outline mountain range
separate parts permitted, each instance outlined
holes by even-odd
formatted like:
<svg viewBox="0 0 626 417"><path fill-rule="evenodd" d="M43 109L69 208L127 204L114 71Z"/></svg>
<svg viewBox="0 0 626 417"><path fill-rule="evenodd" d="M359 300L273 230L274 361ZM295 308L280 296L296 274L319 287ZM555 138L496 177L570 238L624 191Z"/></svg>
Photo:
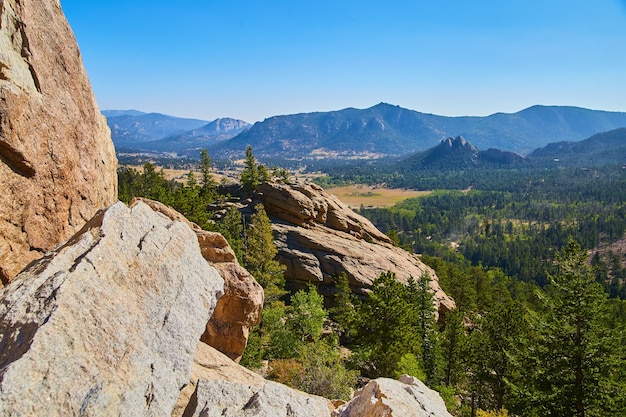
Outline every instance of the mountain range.
<svg viewBox="0 0 626 417"><path fill-rule="evenodd" d="M218 119L212 122L190 119L183 119L152 113L109 111L104 113L111 128L113 140L118 150L141 150L174 152L180 155L197 156L200 148L208 148L211 155L218 158L240 157L248 145L252 146L256 156L264 158L328 158L405 156L432 148L445 138L463 136L480 149L501 149L525 155L550 143L579 141L601 132L626 127L626 113L610 112L563 106L534 106L515 113L498 113L483 117L449 117L423 113L384 103L366 109L349 108L336 111L274 116L252 125L236 119ZM219 127L208 127L211 123Z"/></svg>
<svg viewBox="0 0 626 417"><path fill-rule="evenodd" d="M229 139L235 136L250 125L243 121L227 118L218 119L209 122L205 120L181 118L157 113L145 113L134 110L110 110L101 112L106 116L108 126L111 130L111 136L118 151L128 151L147 150L163 152L178 152L182 150L198 149L208 146L211 142Z"/></svg>

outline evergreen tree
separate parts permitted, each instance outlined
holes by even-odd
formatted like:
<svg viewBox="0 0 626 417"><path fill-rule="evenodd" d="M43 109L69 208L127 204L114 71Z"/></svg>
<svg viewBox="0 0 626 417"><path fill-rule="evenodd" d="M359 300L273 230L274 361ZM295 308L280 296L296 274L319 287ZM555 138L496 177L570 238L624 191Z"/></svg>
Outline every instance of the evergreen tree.
<svg viewBox="0 0 626 417"><path fill-rule="evenodd" d="M587 255L576 242L570 241L558 258L558 273L550 278L551 283L548 289L548 296L543 297L544 311L539 314L534 322L536 338L528 340L526 348L529 362L527 368L531 373L525 377L532 383L527 397L521 400L520 405L532 404L539 415L554 416L593 416L624 415L626 411L617 401L626 395L622 381L616 381L616 373L626 365L621 347L615 345L616 338L609 333L607 311L608 303L605 295L586 262Z"/></svg>
<svg viewBox="0 0 626 417"><path fill-rule="evenodd" d="M207 150L203 149L200 155L200 163L199 167L202 178L202 193L203 197L207 200L213 200L216 195L216 190L217 184L211 172L211 166L212 162Z"/></svg>
<svg viewBox="0 0 626 417"><path fill-rule="evenodd" d="M255 207L256 212L251 217L251 223L246 229L245 249L243 256L245 266L264 289L265 293L265 303L276 300L286 293L284 289L285 284L284 275L285 267L274 259L278 252L274 243L271 224L263 205L260 204Z"/></svg>
<svg viewBox="0 0 626 417"><path fill-rule="evenodd" d="M233 250L240 264L244 265L243 254L244 243L243 226L243 219L241 214L235 206L231 206L226 212L225 214L217 224L217 229L226 239Z"/></svg>
<svg viewBox="0 0 626 417"><path fill-rule="evenodd" d="M461 310L455 309L447 314L445 328L442 338L443 373L443 381L446 385L455 386L460 383L465 373L465 367L463 363L464 353L467 349L468 337L465 322L465 315Z"/></svg>
<svg viewBox="0 0 626 417"><path fill-rule="evenodd" d="M433 385L438 381L440 366L440 354L438 337L438 333L436 329L435 310L434 301L431 286L430 287L431 278L428 272L424 272L417 282L411 276L409 280L407 290L407 301L413 310L415 315L415 325L417 333L417 341L421 355L421 360L424 371L426 375L426 384Z"/></svg>
<svg viewBox="0 0 626 417"><path fill-rule="evenodd" d="M503 304L496 304L487 314L482 324L483 343L485 354L484 360L486 364L487 373L484 375L491 394L490 403L490 408L497 410L503 409L506 401L508 403L512 395L509 381L516 381L519 377L519 371L515 359L512 355L517 351L519 341L527 332L526 322L521 308L517 303L510 302Z"/></svg>
<svg viewBox="0 0 626 417"><path fill-rule="evenodd" d="M398 373L400 361L405 354L409 353L416 354L415 314L413 310L407 301L407 287L397 281L394 273L388 272L382 274L373 282L371 292L367 300L362 303L358 316L356 341L359 357L363 362L361 366L368 377L378 377L382 376L393 377Z"/></svg>
<svg viewBox="0 0 626 417"><path fill-rule="evenodd" d="M323 305L323 298L317 291L313 285L309 285L308 291L299 290L290 298L291 306L291 312L286 326L291 329L304 345L307 340L316 341L321 337L324 321L328 314Z"/></svg>
<svg viewBox="0 0 626 417"><path fill-rule="evenodd" d="M339 324L341 333L349 340L352 333L356 317L355 312L356 306L358 301L352 292L347 275L343 270L335 279L334 307L329 310L332 319Z"/></svg>
<svg viewBox="0 0 626 417"><path fill-rule="evenodd" d="M247 189L253 189L260 183L259 172L256 159L253 154L252 147L248 145L245 152L244 168L241 174L240 178L242 186Z"/></svg>

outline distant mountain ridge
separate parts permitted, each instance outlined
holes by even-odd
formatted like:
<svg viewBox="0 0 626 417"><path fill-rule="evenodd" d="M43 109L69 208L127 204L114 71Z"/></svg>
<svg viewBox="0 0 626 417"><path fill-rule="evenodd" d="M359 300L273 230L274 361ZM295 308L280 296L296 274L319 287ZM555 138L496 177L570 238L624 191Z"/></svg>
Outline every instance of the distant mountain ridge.
<svg viewBox="0 0 626 417"><path fill-rule="evenodd" d="M157 113L145 113L134 110L108 110L101 112L107 119L113 141L117 149L134 151L141 150L177 152L183 149L196 149L201 146L208 146L211 142L229 139L235 136L250 125L240 120L228 118L217 119L210 122L205 120L181 118Z"/></svg>
<svg viewBox="0 0 626 417"><path fill-rule="evenodd" d="M600 132L626 127L626 113L601 111L561 106L534 106L513 114L499 113L484 117L449 117L423 113L384 103L365 109L349 108L337 111L275 116L252 125L233 119L220 119L228 128L210 132L209 122L153 114L108 116L114 142L118 148L175 152L181 155L196 156L199 147L207 147L211 155L218 158L237 158L242 156L246 147L251 144L257 157L281 159L405 156L432 148L445 138L461 136L467 138L479 149L499 149L525 154L554 142L582 140Z"/></svg>
<svg viewBox="0 0 626 417"><path fill-rule="evenodd" d="M387 104L381 103L368 109L360 110L351 108L332 112L276 116L257 123L230 141L221 144L215 149L215 153L228 155L240 151L250 144L259 156L284 157L304 157L313 152L334 152L338 154L364 153L401 156L429 149L445 138L463 136L481 149L497 148L525 154L552 142L581 140L597 133L626 126L626 113L597 111L573 107L545 106L534 106L513 114L499 113L484 117L448 117L422 113Z"/></svg>
<svg viewBox="0 0 626 417"><path fill-rule="evenodd" d="M210 148L218 142L229 140L250 126L250 124L240 120L228 118L221 118L213 121L196 129L182 133L169 136L159 140L144 143L141 145L155 151L186 153L195 156L199 155L200 150L206 148Z"/></svg>

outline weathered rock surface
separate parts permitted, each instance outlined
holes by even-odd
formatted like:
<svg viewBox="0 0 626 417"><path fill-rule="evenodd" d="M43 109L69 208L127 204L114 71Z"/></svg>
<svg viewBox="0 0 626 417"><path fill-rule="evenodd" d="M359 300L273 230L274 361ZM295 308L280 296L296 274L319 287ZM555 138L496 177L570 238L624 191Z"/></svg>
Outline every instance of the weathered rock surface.
<svg viewBox="0 0 626 417"><path fill-rule="evenodd" d="M133 415L159 416L170 415L182 387L189 382L192 362L200 336L222 291L223 279L202 257L193 232L187 225L156 213L140 201L130 209L120 202L99 213L68 241L31 264L0 292L0 415L92 416Z"/></svg>
<svg viewBox="0 0 626 417"><path fill-rule="evenodd" d="M265 380L261 377L240 366L207 345L200 343L194 362L191 382L182 392L172 417L190 417L194 416L221 417L329 417L332 410L332 404L326 399L295 390L281 384Z"/></svg>
<svg viewBox="0 0 626 417"><path fill-rule="evenodd" d="M4 285L30 262L41 257L44 253L71 236L100 209L117 201L117 162L108 127L98 108L73 34L63 14L58 0L5 0L0 3L0 201L0 279Z"/></svg>
<svg viewBox="0 0 626 417"><path fill-rule="evenodd" d="M353 399L333 412L333 417L452 417L447 410L444 402L437 392L427 387L418 379L404 374L399 381L383 378L370 381L363 389L355 393Z"/></svg>
<svg viewBox="0 0 626 417"><path fill-rule="evenodd" d="M221 234L202 230L195 224L190 222L183 216L172 208L159 202L142 198L136 198L131 202L131 206L137 201L141 201L149 205L153 210L163 214L171 219L184 222L190 226L196 234L202 255L220 274L224 280L224 294L218 301L210 321L207 323L206 330L202 336L201 340L238 362L241 358L246 346L250 329L259 322L264 300L264 294L263 289L249 272L239 264L234 253L225 238Z"/></svg>
<svg viewBox="0 0 626 417"><path fill-rule="evenodd" d="M315 184L299 184L291 185L268 183L259 187L260 199L272 220L276 244L279 251L277 259L288 267L284 275L291 288L304 288L307 282L316 283L323 294L328 295L333 292L334 278L342 272L347 274L353 293L364 295L381 272L393 271L401 282L406 282L411 276L417 280L425 271L432 277L431 285L439 312L444 313L455 307L454 301L441 290L435 272L420 261L418 257L392 245L389 238L381 232L367 219L355 213L347 206Z"/></svg>
<svg viewBox="0 0 626 417"><path fill-rule="evenodd" d="M196 390L199 379L210 380L221 380L240 383L245 385L262 387L266 381L260 375L249 370L237 364L232 360L214 348L200 341L197 347L192 368L191 381L181 391L179 398L172 413L172 417L182 417L185 410L188 406L191 399Z"/></svg>

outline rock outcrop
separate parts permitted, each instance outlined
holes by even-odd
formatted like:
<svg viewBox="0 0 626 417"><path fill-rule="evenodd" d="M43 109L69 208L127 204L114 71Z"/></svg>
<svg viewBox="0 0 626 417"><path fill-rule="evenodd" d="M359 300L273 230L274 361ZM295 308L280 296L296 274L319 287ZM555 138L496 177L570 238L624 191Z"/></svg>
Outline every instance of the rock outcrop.
<svg viewBox="0 0 626 417"><path fill-rule="evenodd" d="M131 209L120 202L99 213L69 240L30 265L0 292L0 415L36 415L57 416L80 415L100 416L121 415L170 415L181 390L190 380L192 362L199 339L222 291L223 279L202 257L193 231L185 224L156 213L139 201Z"/></svg>
<svg viewBox="0 0 626 417"><path fill-rule="evenodd" d="M265 380L258 375L238 365L225 356L204 343L200 343L194 360L191 383L182 392L172 417L206 416L211 417L226 416L237 417L241 416L256 417L329 417L333 408L330 402L323 398L301 392L280 384Z"/></svg>
<svg viewBox="0 0 626 417"><path fill-rule="evenodd" d="M447 410L444 402L438 393L427 387L418 379L404 374L399 381L383 378L370 381L366 386L355 394L350 402L340 407L332 413L333 417L452 417Z"/></svg>
<svg viewBox="0 0 626 417"><path fill-rule="evenodd" d="M279 252L277 259L287 267L285 276L289 286L294 289L303 288L310 282L316 284L324 296L332 294L335 277L344 271L348 277L353 292L359 295L365 295L375 279L383 272L393 271L401 282L406 282L411 276L417 280L425 271L432 277L431 285L439 312L444 313L455 307L454 301L441 290L435 272L420 261L418 257L392 245L389 238L381 232L367 219L355 213L347 206L315 184L300 184L289 185L274 183L266 183L259 187L259 199L272 219L275 241Z"/></svg>
<svg viewBox="0 0 626 417"><path fill-rule="evenodd" d="M117 162L108 127L98 108L73 34L63 14L58 0L5 0L0 3L0 201L0 279L4 285L29 263L74 234L100 209L117 201Z"/></svg>
<svg viewBox="0 0 626 417"><path fill-rule="evenodd" d="M139 201L149 205L153 210L163 214L171 219L184 222L193 229L196 234L202 255L220 274L224 280L224 294L218 301L212 316L200 340L215 348L237 362L239 361L246 347L250 329L259 322L264 300L264 294L263 289L249 272L239 264L233 251L224 237L220 234L203 230L170 207L158 202L143 198L137 198L132 201L131 206Z"/></svg>

